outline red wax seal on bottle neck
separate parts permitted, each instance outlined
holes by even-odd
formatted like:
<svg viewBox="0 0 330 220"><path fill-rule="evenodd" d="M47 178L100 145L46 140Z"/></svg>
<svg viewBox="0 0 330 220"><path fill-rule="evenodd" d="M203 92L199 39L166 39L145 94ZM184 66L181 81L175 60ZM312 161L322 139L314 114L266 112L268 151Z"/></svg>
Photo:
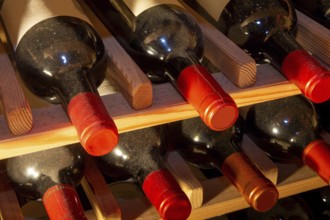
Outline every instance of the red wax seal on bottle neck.
<svg viewBox="0 0 330 220"><path fill-rule="evenodd" d="M237 119L238 115L238 110L236 104L232 98L229 94L227 94L206 69L206 68L201 65L193 65L185 68L180 74L177 80L177 87L180 92L185 99L196 109L199 114L201 118L207 126L214 130L224 130L230 127L234 124Z"/></svg>
<svg viewBox="0 0 330 220"><path fill-rule="evenodd" d="M188 218L191 212L191 205L189 200L171 174L166 169L162 169L151 173L146 177L143 183L142 188L147 197L154 207L158 210L160 217L166 220L184 220Z"/></svg>
<svg viewBox="0 0 330 220"><path fill-rule="evenodd" d="M330 164L330 145L323 140L319 139L316 140L312 142L304 149L302 157L303 162L313 170L328 184L330 183L330 168L329 170Z"/></svg>
<svg viewBox="0 0 330 220"><path fill-rule="evenodd" d="M85 93L81 93L72 98L68 106L68 114L74 127L76 128L81 144L85 149L87 153L93 156L101 156L111 152L113 148L117 145L118 141L118 131L116 126L114 122L108 113L100 97L96 94L89 92Z"/></svg>
<svg viewBox="0 0 330 220"><path fill-rule="evenodd" d="M300 89L304 96L310 99L312 102L319 103L326 101L330 98L330 71L326 69L313 57L305 50L296 50L287 55L282 64L281 68L284 75Z"/></svg>
<svg viewBox="0 0 330 220"><path fill-rule="evenodd" d="M48 215L51 220L87 220L84 214L84 211L80 201L78 195L73 186L69 185L62 184L51 187L44 194L42 199L45 208Z"/></svg>

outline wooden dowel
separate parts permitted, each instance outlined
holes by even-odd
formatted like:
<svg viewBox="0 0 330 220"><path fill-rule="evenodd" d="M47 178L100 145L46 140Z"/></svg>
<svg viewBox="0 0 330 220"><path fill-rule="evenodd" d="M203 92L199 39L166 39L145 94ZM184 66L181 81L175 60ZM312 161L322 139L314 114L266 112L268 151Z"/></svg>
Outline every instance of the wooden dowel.
<svg viewBox="0 0 330 220"><path fill-rule="evenodd" d="M304 48L312 53L325 62L330 65L330 30L315 21L302 13L296 10L298 19L298 29L296 39Z"/></svg>
<svg viewBox="0 0 330 220"><path fill-rule="evenodd" d="M118 85L120 91L124 96L132 108L137 109L143 109L148 107L152 105L153 95L152 85L150 81L145 74L120 45L117 41L96 16L91 10L82 0L77 0L82 7L92 22L95 28L101 36L104 42L109 58L109 65L112 70L110 76L113 81Z"/></svg>
<svg viewBox="0 0 330 220"><path fill-rule="evenodd" d="M201 184L190 169L183 159L177 152L173 151L170 151L166 159L166 166L168 170L169 170L176 180L189 199L190 202L193 209L201 206L203 202L203 189Z"/></svg>
<svg viewBox="0 0 330 220"><path fill-rule="evenodd" d="M4 123L4 118L0 116L0 159L11 157L49 148L61 146L78 142L77 135L61 105L49 105L45 107L33 109L34 123L34 127L31 132L25 135L14 137L9 133ZM161 124L193 117L198 115L194 108L185 101L169 83L154 86L154 101L153 105L146 109L137 111L132 109L122 95L118 93L102 96L103 101L110 114L114 119L120 133L123 132ZM258 74L259 80L251 87L244 89L239 89L235 86L222 74L212 74L215 78L229 93L235 100L239 107L255 103L284 97L297 94L300 94L300 90L269 65L265 65Z"/></svg>
<svg viewBox="0 0 330 220"><path fill-rule="evenodd" d="M26 97L23 91L22 86L17 77L15 70L4 46L0 41L0 96L2 109L4 114L6 118L6 121L11 132L15 135L19 135L24 134L28 132L32 129L33 119L31 109Z"/></svg>
<svg viewBox="0 0 330 220"><path fill-rule="evenodd" d="M119 206L110 189L95 163L93 159L88 156L86 160L86 166L85 175L81 183L84 190L92 206L96 216L98 220L112 220L121 219L121 211Z"/></svg>
<svg viewBox="0 0 330 220"><path fill-rule="evenodd" d="M0 173L0 219L7 220L22 220L24 219L21 210L16 194L12 186L10 181L3 170L1 170Z"/></svg>
<svg viewBox="0 0 330 220"><path fill-rule="evenodd" d="M255 60L246 53L230 40L223 34L198 14L195 11L182 1L179 2L196 18L198 23L201 28L204 35L204 55L222 72L230 79L232 83L241 88L245 88L253 85L256 81L256 71L257 69Z"/></svg>
<svg viewBox="0 0 330 220"><path fill-rule="evenodd" d="M276 185L277 184L278 174L278 168L276 164L255 144L247 135L243 135L243 140L241 146L240 146L242 150L250 159L255 165L264 175L267 178L274 184Z"/></svg>

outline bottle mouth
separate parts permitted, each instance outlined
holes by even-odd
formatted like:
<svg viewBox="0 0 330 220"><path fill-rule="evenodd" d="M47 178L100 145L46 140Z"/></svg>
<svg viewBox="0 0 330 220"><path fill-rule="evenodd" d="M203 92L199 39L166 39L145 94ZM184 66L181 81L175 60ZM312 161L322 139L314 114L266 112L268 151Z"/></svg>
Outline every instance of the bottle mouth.
<svg viewBox="0 0 330 220"><path fill-rule="evenodd" d="M113 148L117 145L119 137L117 128L114 122L108 113L99 95L91 92L87 92L85 93L81 93L77 95L71 99L68 105L68 114L71 120L72 124L75 128L81 144L85 149L87 153L93 156L102 156L112 151Z"/></svg>
<svg viewBox="0 0 330 220"><path fill-rule="evenodd" d="M213 130L220 131L224 130L232 126L236 121L238 117L238 111L237 107L235 103L227 102L225 106L223 102L223 101L217 99L211 95L211 96L207 97L202 103L200 109L206 109L202 111L201 117L203 121L204 121L206 125Z"/></svg>
<svg viewBox="0 0 330 220"><path fill-rule="evenodd" d="M234 124L237 119L238 115L238 110L235 102L230 95L225 92L219 84L212 76L207 70L206 68L201 65L191 65L182 70L177 80L177 87L181 94L196 110L199 114L201 118L207 126L214 130L218 130L219 131L224 130L230 127Z"/></svg>
<svg viewBox="0 0 330 220"><path fill-rule="evenodd" d="M159 208L159 213L161 217L165 220L184 220L188 218L191 212L191 205L189 201L190 200L187 200L186 196L181 194L175 194L172 196L168 196L162 203Z"/></svg>
<svg viewBox="0 0 330 220"><path fill-rule="evenodd" d="M247 198L248 203L252 206L251 207L260 212L265 212L271 209L277 203L279 196L279 194L276 188L271 182L266 182L266 185L264 179L255 179L255 180L251 182L244 193L244 195L249 195L249 198Z"/></svg>
<svg viewBox="0 0 330 220"><path fill-rule="evenodd" d="M307 84L305 90L305 94L312 102L317 103L321 103L326 101L330 99L330 92L329 88L330 84L330 71L328 74L324 74L317 77L311 79Z"/></svg>
<svg viewBox="0 0 330 220"><path fill-rule="evenodd" d="M102 156L107 154L117 145L118 141L118 133L114 127L113 128L113 124L110 124L106 122L101 122L103 123L98 123L88 126L81 135L80 138L82 146L83 146L88 154L94 156Z"/></svg>

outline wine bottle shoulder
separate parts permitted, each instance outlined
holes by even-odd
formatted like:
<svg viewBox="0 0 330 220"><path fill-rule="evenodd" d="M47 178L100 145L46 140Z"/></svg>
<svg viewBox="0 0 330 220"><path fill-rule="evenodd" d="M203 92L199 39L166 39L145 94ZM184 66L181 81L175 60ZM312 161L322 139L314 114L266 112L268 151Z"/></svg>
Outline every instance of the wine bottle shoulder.
<svg viewBox="0 0 330 220"><path fill-rule="evenodd" d="M56 1L48 0L29 0L25 1L17 0L13 0L9 1L4 1L1 11L1 15L12 44L16 48L19 42L27 31L32 27L38 23L46 19L52 18L56 18L58 16L70 16L78 18L92 24L82 10L78 4L71 0L60 0Z"/></svg>

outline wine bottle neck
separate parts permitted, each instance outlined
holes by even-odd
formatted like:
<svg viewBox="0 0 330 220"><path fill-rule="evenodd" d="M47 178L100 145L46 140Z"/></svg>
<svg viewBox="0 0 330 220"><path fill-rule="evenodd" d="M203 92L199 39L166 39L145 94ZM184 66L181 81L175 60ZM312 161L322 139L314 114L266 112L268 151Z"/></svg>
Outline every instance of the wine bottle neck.
<svg viewBox="0 0 330 220"><path fill-rule="evenodd" d="M82 71L81 73L77 73L76 70L72 70L70 73L69 71L64 74L56 74L58 75L55 87L56 88L52 88L58 91L57 92L64 107L65 108L67 108L71 100L76 96L81 93L94 93L98 95L98 93L97 88L95 84L92 80L88 78L88 74L91 74L86 71ZM54 100L53 100L49 100L47 101L54 102Z"/></svg>
<svg viewBox="0 0 330 220"><path fill-rule="evenodd" d="M292 35L292 34L286 31L282 32L281 32L271 35L267 40L263 49L264 49L265 55L267 57L271 60L272 64L276 66L277 68L281 69L282 64L284 60L288 55L289 54L294 51L303 49L298 43Z"/></svg>
<svg viewBox="0 0 330 220"><path fill-rule="evenodd" d="M230 155L224 162L221 167L222 172L238 190L244 197L244 198L255 210L263 212L268 210L272 208L276 203L278 198L278 192L274 184L269 181L261 172L250 160L243 152L237 152Z"/></svg>
<svg viewBox="0 0 330 220"><path fill-rule="evenodd" d="M224 144L222 142L221 146L215 146L208 150L208 156L210 157L211 161L211 165L216 168L220 171L222 171L222 168L227 159L228 158L232 155L239 152L241 153L241 151L235 146L230 143Z"/></svg>
<svg viewBox="0 0 330 220"><path fill-rule="evenodd" d="M69 185L57 185L47 190L43 197L43 202L48 215L50 219L54 220L67 219L71 219L88 220L85 216L83 208L77 193L73 187Z"/></svg>
<svg viewBox="0 0 330 220"><path fill-rule="evenodd" d="M330 162L330 145L323 140L322 139L318 139L313 141L307 146L303 152L302 157L304 163L317 173L327 184L330 184L330 168L329 170Z"/></svg>

